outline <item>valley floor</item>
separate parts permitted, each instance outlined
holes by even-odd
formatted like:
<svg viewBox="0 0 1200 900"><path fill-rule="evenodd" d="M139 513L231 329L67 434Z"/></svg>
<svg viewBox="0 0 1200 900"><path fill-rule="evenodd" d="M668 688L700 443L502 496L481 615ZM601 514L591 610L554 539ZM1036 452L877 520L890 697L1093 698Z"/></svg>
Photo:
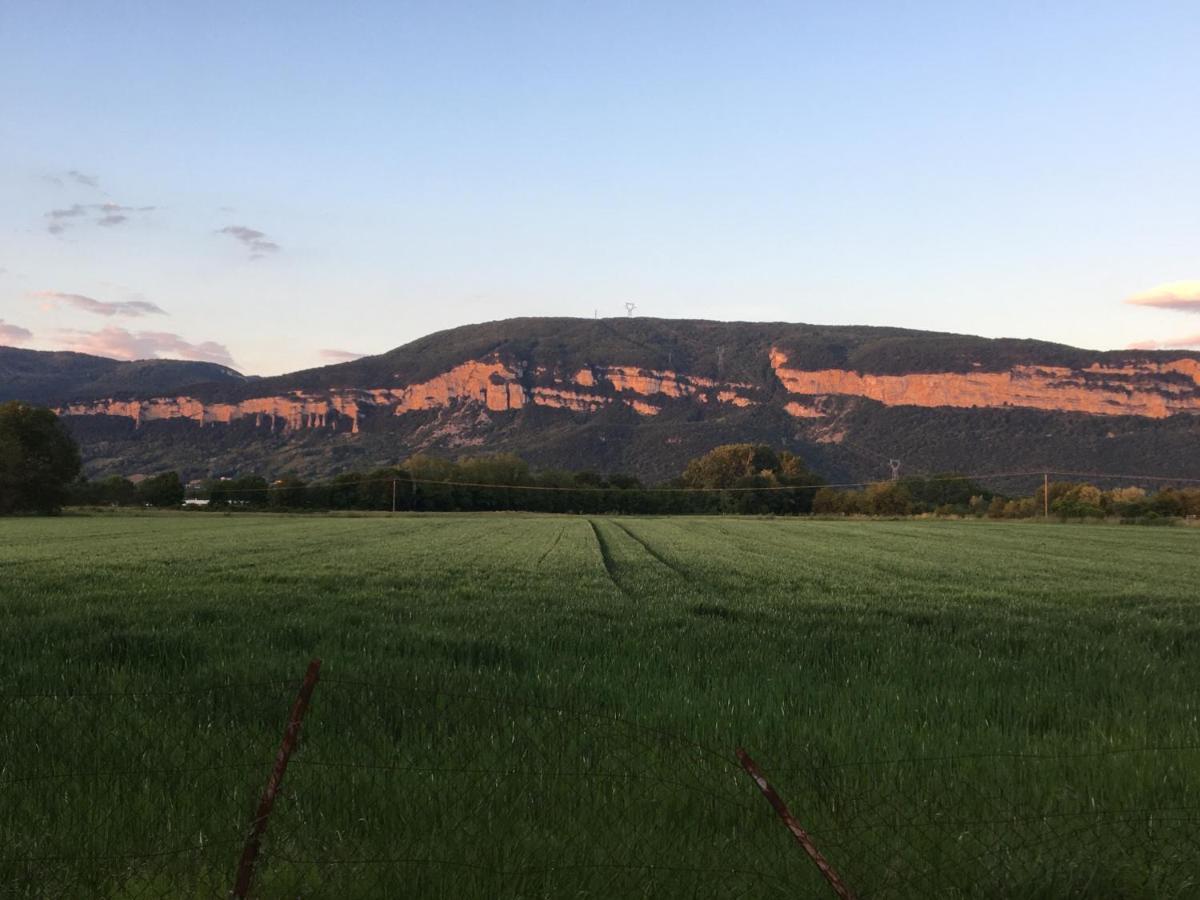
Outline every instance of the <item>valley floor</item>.
<svg viewBox="0 0 1200 900"><path fill-rule="evenodd" d="M859 893L871 896L1188 896L1195 888L1200 756L1200 747L1200 530L993 522L583 517L518 515L288 516L196 513L0 520L0 791L1 885L25 883L31 858L54 857L36 897L81 884L99 896L203 896L228 880L298 681L311 656L325 661L301 749L265 850L260 883L266 896L413 896L793 895L812 886L813 870L731 759L735 747L747 747Z"/></svg>

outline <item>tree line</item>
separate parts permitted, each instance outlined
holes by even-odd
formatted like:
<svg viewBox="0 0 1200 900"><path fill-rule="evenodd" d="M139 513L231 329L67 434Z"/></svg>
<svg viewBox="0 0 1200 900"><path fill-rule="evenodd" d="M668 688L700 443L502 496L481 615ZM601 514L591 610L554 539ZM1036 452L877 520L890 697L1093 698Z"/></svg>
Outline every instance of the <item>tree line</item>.
<svg viewBox="0 0 1200 900"><path fill-rule="evenodd" d="M198 492L211 509L246 508L297 510L495 511L504 510L595 514L810 513L812 506L812 489L823 483L796 455L764 446L744 444L722 446L689 463L679 477L663 485L648 487L633 475L550 469L535 472L519 457L508 454L465 457L455 461L424 455L413 456L403 466L342 474L328 481L310 483L289 474L270 482L259 475L209 481Z"/></svg>
<svg viewBox="0 0 1200 900"><path fill-rule="evenodd" d="M724 445L688 462L679 476L658 486L647 486L632 475L551 469L534 471L520 458L509 453L449 459L417 454L399 466L344 473L325 481L308 482L289 473L270 480L258 474L209 479L189 492L178 472L166 472L136 481L115 475L92 481L82 477L79 449L52 411L17 402L0 403L0 514L18 512L53 513L65 506L110 506L178 508L189 498L212 510L522 511L597 514L717 514L883 516L942 515L1004 519L1033 518L1049 514L1060 519L1117 518L1131 522L1168 522L1181 517L1200 516L1200 489L1165 487L1151 494L1140 487L1101 488L1086 482L1053 482L1030 495L1008 497L965 476L950 474L900 479L851 488L828 485L798 455L755 444Z"/></svg>

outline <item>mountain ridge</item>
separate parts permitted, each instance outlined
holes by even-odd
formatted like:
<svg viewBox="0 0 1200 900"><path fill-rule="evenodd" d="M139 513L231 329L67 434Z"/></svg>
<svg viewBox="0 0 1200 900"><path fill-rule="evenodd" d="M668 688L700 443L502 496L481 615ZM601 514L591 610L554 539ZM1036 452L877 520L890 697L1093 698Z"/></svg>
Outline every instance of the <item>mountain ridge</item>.
<svg viewBox="0 0 1200 900"><path fill-rule="evenodd" d="M0 397L24 391L55 404L82 442L89 471L98 474L149 466L179 468L194 476L255 469L320 477L357 467L393 463L417 451L450 454L514 451L543 466L621 468L652 479L674 475L686 459L725 441L754 439L803 453L821 473L837 477L878 476L879 458L904 451L913 464L958 469L968 460L1002 469L1045 462L1046 434L1075 433L1072 462L1107 467L1134 457L1197 474L1192 447L1200 429L1200 353L1138 350L1096 351L1032 340L988 338L894 328L689 320L524 318L481 323L430 334L381 355L280 375L254 379L220 367L193 369L159 365L104 373L68 388L65 375L42 385L10 382L0 353ZM991 450L981 455L963 429L985 435ZM210 372L214 380L181 385L188 377ZM876 449L854 451L866 438Z"/></svg>

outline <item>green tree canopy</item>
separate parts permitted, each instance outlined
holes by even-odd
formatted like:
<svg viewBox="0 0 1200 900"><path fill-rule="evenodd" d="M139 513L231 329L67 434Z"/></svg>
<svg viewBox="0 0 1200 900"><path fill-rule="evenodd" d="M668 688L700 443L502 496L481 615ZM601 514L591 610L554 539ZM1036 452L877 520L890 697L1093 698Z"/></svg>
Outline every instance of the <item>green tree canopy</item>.
<svg viewBox="0 0 1200 900"><path fill-rule="evenodd" d="M764 476L784 484L814 478L801 457L787 451L777 451L766 445L742 444L729 444L720 446L689 462L683 473L681 480L684 486L696 488L731 488L740 479L755 476Z"/></svg>
<svg viewBox="0 0 1200 900"><path fill-rule="evenodd" d="M737 489L739 496L731 495L723 500L723 508L727 511L743 513L752 512L793 513L811 511L814 491L803 489L823 484L823 479L810 472L802 458L787 451L776 451L767 445L731 444L720 446L689 462L679 481L681 487L721 490ZM779 487L796 487L795 491L778 491Z"/></svg>
<svg viewBox="0 0 1200 900"><path fill-rule="evenodd" d="M137 500L144 504L156 507L177 507L183 504L185 490L178 472L166 472L143 480L136 486Z"/></svg>
<svg viewBox="0 0 1200 900"><path fill-rule="evenodd" d="M25 512L53 513L58 511L66 500L68 485L79 475L81 459L78 447L53 411L16 401L0 404L0 513Z"/></svg>

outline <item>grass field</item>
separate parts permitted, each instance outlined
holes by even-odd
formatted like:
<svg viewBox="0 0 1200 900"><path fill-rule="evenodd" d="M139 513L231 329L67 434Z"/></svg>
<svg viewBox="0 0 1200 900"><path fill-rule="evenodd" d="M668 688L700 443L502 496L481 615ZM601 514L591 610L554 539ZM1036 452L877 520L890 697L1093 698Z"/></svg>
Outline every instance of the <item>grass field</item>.
<svg viewBox="0 0 1200 900"><path fill-rule="evenodd" d="M0 520L0 666L6 698L0 712L1 896L67 896L75 885L106 896L209 896L229 879L297 683L310 656L325 660L310 723L264 853L264 896L603 896L638 892L638 896L736 896L775 896L821 895L807 864L737 767L694 747L752 752L863 896L1199 897L1200 754L1187 750L1111 754L1115 750L1200 746L1200 529L930 521L582 518L527 515L305 516L162 514Z"/></svg>

